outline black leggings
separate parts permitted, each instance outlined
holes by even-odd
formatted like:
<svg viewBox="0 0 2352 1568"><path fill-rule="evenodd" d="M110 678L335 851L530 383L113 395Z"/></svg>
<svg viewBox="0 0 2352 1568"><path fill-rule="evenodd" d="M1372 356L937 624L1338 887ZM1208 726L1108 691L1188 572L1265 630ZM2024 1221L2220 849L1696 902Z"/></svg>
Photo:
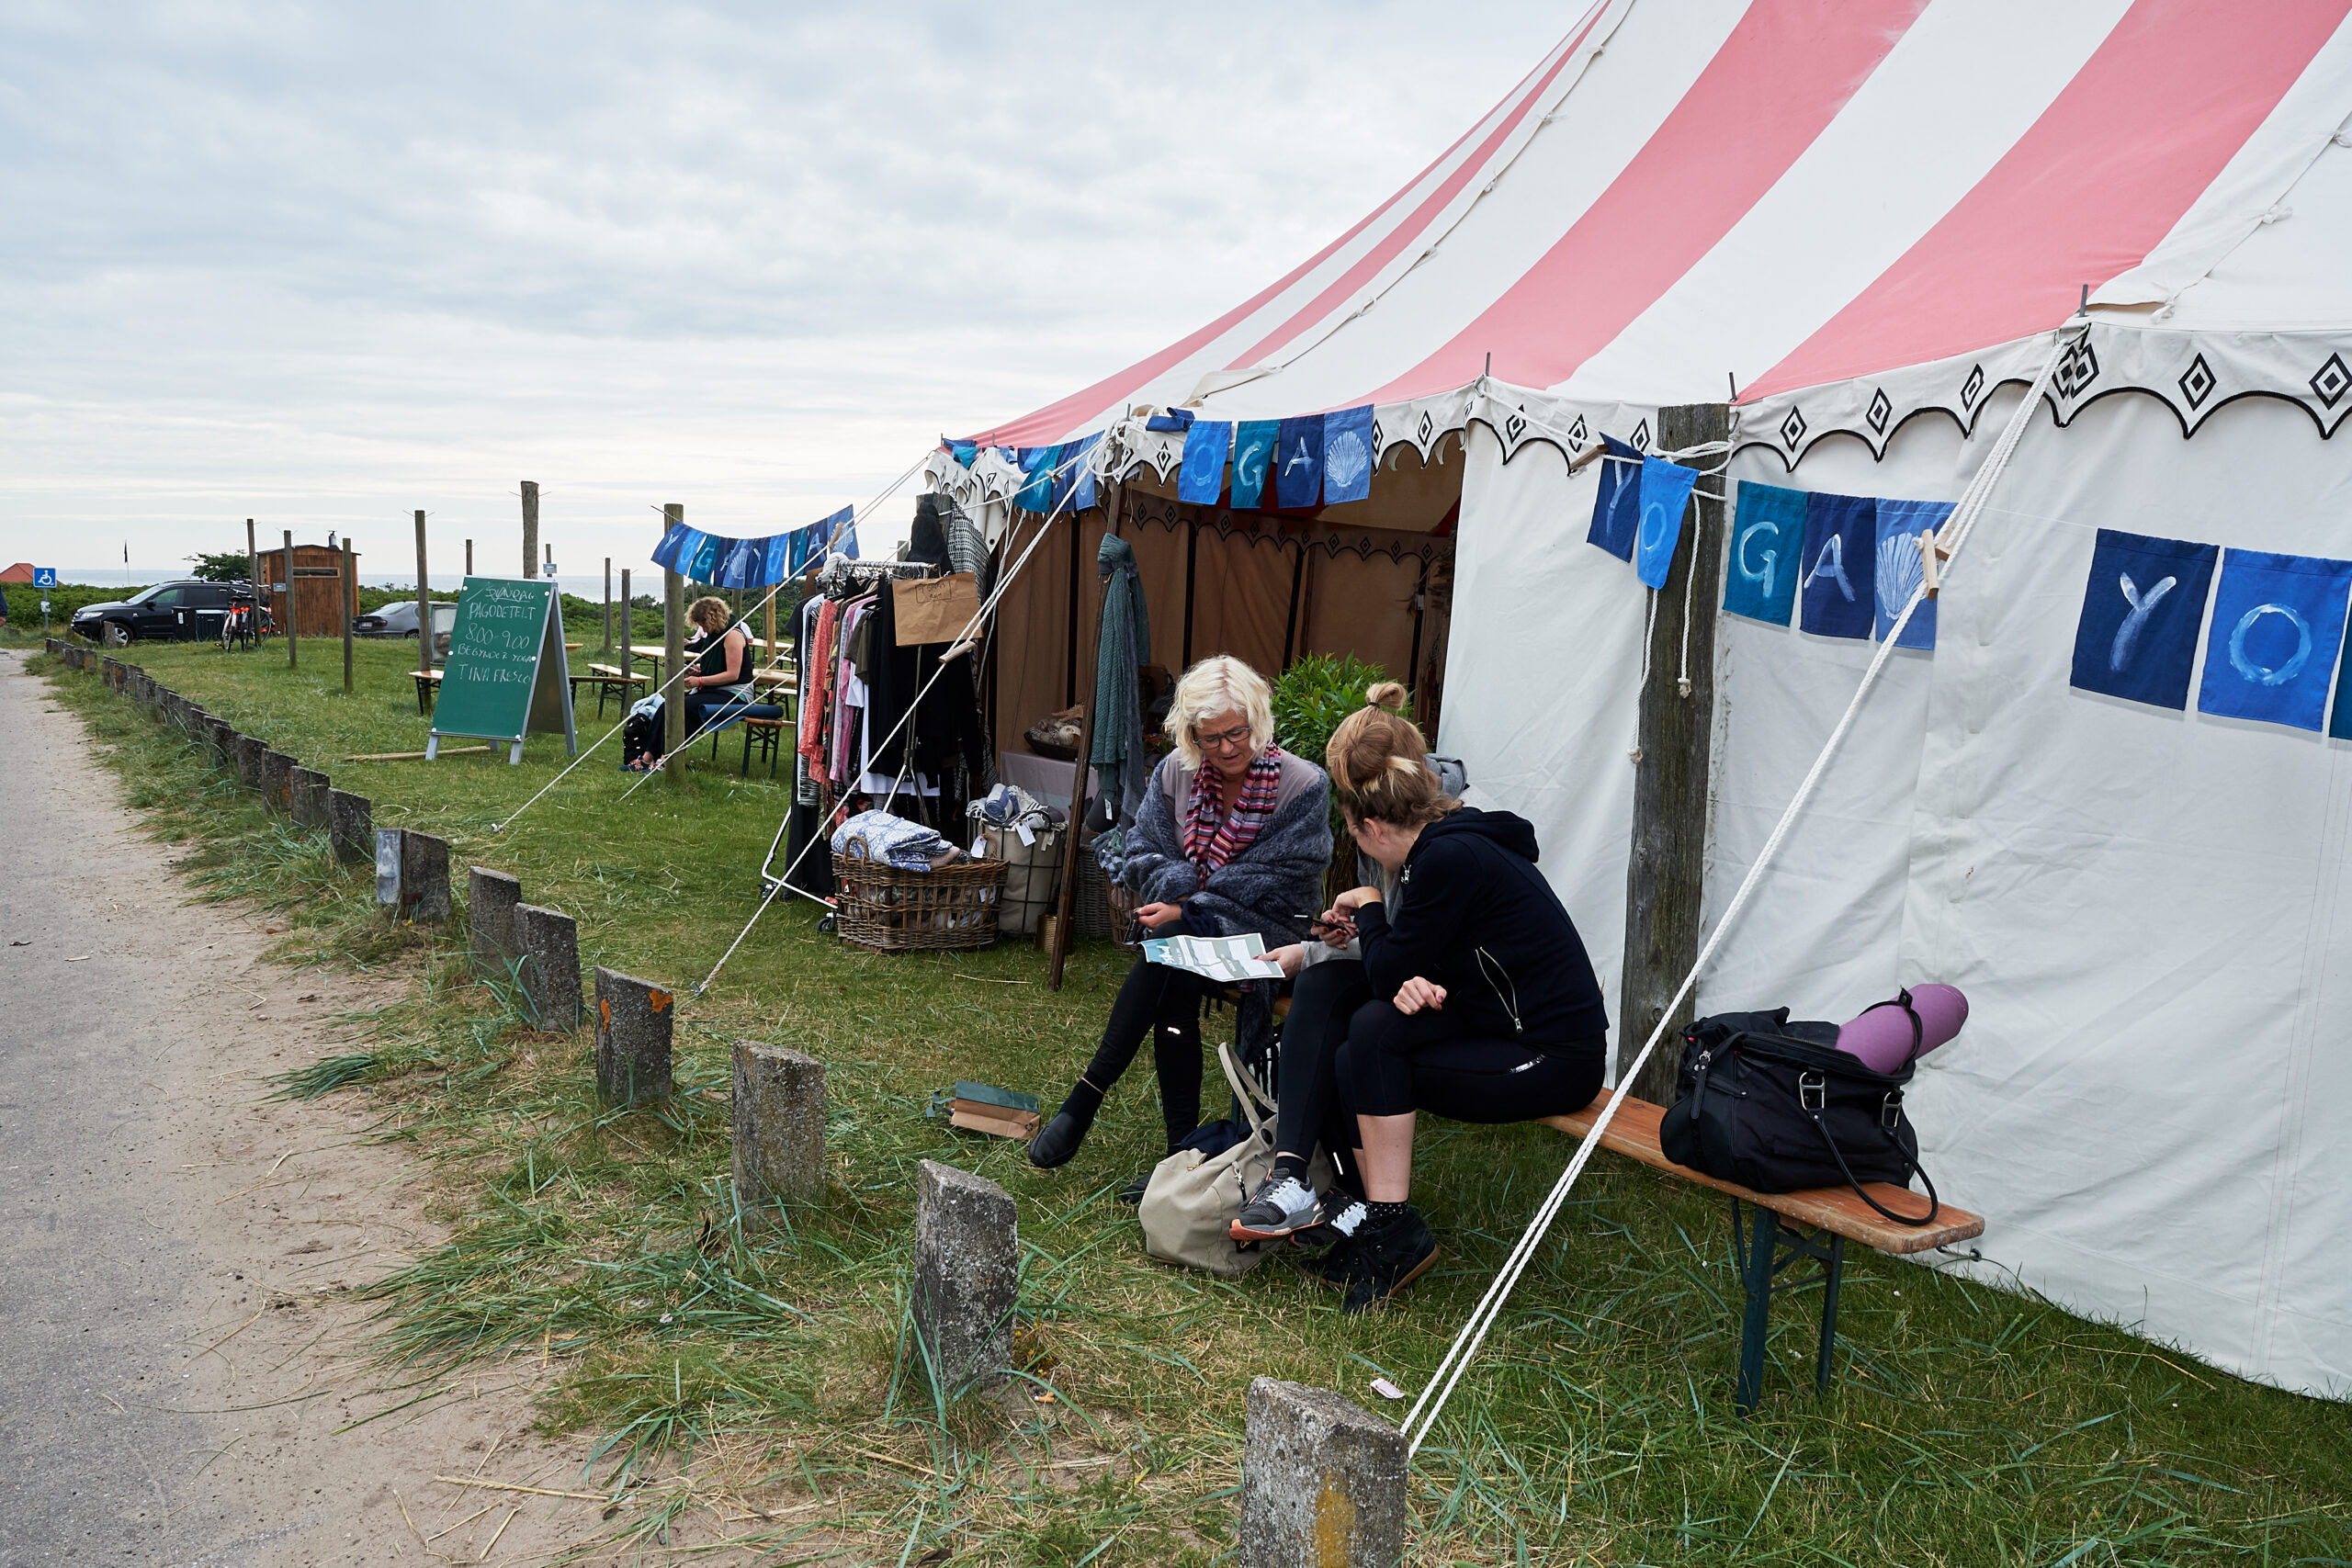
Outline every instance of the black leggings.
<svg viewBox="0 0 2352 1568"><path fill-rule="evenodd" d="M1295 981L1290 1010L1283 1030L1277 1094L1277 1150L1297 1156L1302 1170L1318 1140L1339 1166L1360 1142L1351 1119L1340 1113L1336 1077L1337 1057L1347 1038L1351 1016L1372 997L1361 961L1336 958L1303 969Z"/></svg>
<svg viewBox="0 0 2352 1568"><path fill-rule="evenodd" d="M1509 1123L1581 1110L1600 1089L1605 1066L1606 1035L1538 1047L1490 1030L1484 1022L1464 1024L1438 1009L1403 1014L1388 1000L1372 1000L1356 1009L1338 1055L1337 1075L1350 1112L1385 1117L1423 1110L1469 1123Z"/></svg>
<svg viewBox="0 0 2352 1568"><path fill-rule="evenodd" d="M1199 1026L1202 1000L1216 983L1192 972L1148 963L1139 956L1115 998L1102 1041L1083 1077L1105 1095L1128 1067L1148 1032L1154 1037L1153 1057L1170 1147L1199 1125L1203 1066ZM1190 933L1182 919L1156 928L1154 938Z"/></svg>

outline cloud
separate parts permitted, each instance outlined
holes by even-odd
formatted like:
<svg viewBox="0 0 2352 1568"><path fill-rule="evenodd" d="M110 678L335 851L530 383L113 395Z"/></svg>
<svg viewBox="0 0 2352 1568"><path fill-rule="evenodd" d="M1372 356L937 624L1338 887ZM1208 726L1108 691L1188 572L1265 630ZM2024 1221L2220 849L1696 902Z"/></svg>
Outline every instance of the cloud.
<svg viewBox="0 0 2352 1568"><path fill-rule="evenodd" d="M0 6L0 556L127 536L135 560L159 565L221 542L249 514L310 537L335 526L395 554L408 508L432 509L435 535L511 536L515 477L547 486L548 533L570 558L641 560L663 500L714 528L765 532L869 497L945 431L974 428L1050 400L1193 329L1296 263L1402 184L1507 90L1568 23L1553 6L1489 6L1472 28L1400 5L1102 6L456 5L358 7L256 1L123 6Z"/></svg>

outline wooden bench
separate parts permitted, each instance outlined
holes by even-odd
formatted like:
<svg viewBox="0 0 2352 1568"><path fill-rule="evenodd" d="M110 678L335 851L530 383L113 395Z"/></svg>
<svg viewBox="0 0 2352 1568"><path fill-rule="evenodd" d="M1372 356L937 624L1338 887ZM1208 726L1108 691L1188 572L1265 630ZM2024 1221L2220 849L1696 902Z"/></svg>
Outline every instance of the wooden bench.
<svg viewBox="0 0 2352 1568"><path fill-rule="evenodd" d="M443 680L443 671L436 669L430 671L412 671L415 682L420 716L429 713L439 685Z"/></svg>
<svg viewBox="0 0 2352 1568"><path fill-rule="evenodd" d="M1660 1106L1628 1096L1600 1137L1602 1147L1730 1197L1735 1250L1746 1299L1736 1402L1742 1416L1753 1413L1760 1397L1771 1294L1821 1279L1824 1289L1815 1372L1816 1392L1826 1392L1831 1380L1844 1245L1849 1239L1888 1255L1914 1255L1976 1237L1985 1229L1983 1218L1944 1202L1932 1224L1914 1228L1885 1220L1849 1188L1824 1188L1773 1194L1760 1193L1675 1163L1659 1148ZM1866 1183L1870 1197L1896 1213L1925 1213L1926 1196L1887 1183ZM1606 1089L1582 1111L1542 1120L1581 1139L1589 1135L1611 1097ZM1779 1280L1781 1271L1804 1257L1820 1264L1818 1274ZM1747 1208L1755 1211L1752 1223L1743 1224Z"/></svg>
<svg viewBox="0 0 2352 1568"><path fill-rule="evenodd" d="M635 689L647 683L649 677L626 673L615 666L592 662L587 667L588 673L570 675L575 710L578 705L579 687L583 683L594 683L599 692L598 718L602 718L607 698L616 687L626 702L633 694Z"/></svg>
<svg viewBox="0 0 2352 1568"><path fill-rule="evenodd" d="M768 764L768 777L773 780L775 776L779 751L789 720L782 716L773 718L749 717L741 721L744 736L744 752L741 774L747 777L754 746L758 747Z"/></svg>

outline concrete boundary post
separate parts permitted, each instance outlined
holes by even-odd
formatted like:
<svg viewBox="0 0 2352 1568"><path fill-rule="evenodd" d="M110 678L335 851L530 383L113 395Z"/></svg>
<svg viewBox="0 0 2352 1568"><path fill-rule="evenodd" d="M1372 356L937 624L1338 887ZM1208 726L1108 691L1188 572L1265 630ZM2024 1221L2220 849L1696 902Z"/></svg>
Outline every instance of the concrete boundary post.
<svg viewBox="0 0 2352 1568"><path fill-rule="evenodd" d="M408 922L446 922L450 913L449 846L444 839L412 829L402 829L401 840L400 897L395 919Z"/></svg>
<svg viewBox="0 0 2352 1568"><path fill-rule="evenodd" d="M336 858L346 863L361 864L371 863L377 856L372 820L372 803L368 798L331 787L328 795L331 837Z"/></svg>
<svg viewBox="0 0 2352 1568"><path fill-rule="evenodd" d="M271 808L291 813L293 803L291 774L296 764L292 757L273 750L266 750L262 759L262 792L266 804Z"/></svg>
<svg viewBox="0 0 2352 1568"><path fill-rule="evenodd" d="M1236 1562L1243 1568L1393 1568L1403 1560L1408 1511L1404 1434L1334 1392L1261 1376L1253 1380L1247 1393L1240 1524Z"/></svg>
<svg viewBox="0 0 2352 1568"><path fill-rule="evenodd" d="M1016 1206L1008 1192L982 1177L925 1159L919 1163L912 1305L914 1330L940 1391L951 1395L969 1382L1011 1365L1019 1267Z"/></svg>
<svg viewBox="0 0 2352 1568"><path fill-rule="evenodd" d="M826 1089L824 1066L798 1051L737 1039L733 1044L732 1112L733 1179L740 1203L748 1216L778 1201L810 1201L822 1195L826 1180Z"/></svg>
<svg viewBox="0 0 2352 1568"><path fill-rule="evenodd" d="M594 971L595 1022L594 1063L599 1094L606 1102L631 1105L669 1099L673 1087L673 1055L675 993L645 980L598 965Z"/></svg>
<svg viewBox="0 0 2352 1568"><path fill-rule="evenodd" d="M234 740L234 753L238 781L246 787L259 790L263 785L262 759L268 749L265 743L256 738L240 733Z"/></svg>
<svg viewBox="0 0 2352 1568"><path fill-rule="evenodd" d="M329 797L331 790L329 775L296 765L291 771L289 782L291 792L291 815L296 825L315 829L330 827Z"/></svg>
<svg viewBox="0 0 2352 1568"><path fill-rule="evenodd" d="M518 903L514 911L520 957L519 969L526 1011L536 1028L568 1032L578 1029L583 1006L575 921L553 908Z"/></svg>
<svg viewBox="0 0 2352 1568"><path fill-rule="evenodd" d="M518 878L476 865L469 872L469 950L478 973L503 980L512 979L519 952L514 913L522 895Z"/></svg>

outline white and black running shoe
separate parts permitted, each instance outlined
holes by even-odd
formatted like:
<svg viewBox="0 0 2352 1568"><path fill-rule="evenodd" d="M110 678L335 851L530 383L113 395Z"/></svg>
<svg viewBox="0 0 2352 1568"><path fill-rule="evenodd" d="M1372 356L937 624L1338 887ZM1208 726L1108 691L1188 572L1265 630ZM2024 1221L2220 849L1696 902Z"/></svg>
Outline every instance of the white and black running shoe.
<svg viewBox="0 0 2352 1568"><path fill-rule="evenodd" d="M1229 1225L1229 1235L1237 1242L1280 1240L1323 1223L1322 1204L1312 1189L1294 1176L1273 1175L1263 1181Z"/></svg>

